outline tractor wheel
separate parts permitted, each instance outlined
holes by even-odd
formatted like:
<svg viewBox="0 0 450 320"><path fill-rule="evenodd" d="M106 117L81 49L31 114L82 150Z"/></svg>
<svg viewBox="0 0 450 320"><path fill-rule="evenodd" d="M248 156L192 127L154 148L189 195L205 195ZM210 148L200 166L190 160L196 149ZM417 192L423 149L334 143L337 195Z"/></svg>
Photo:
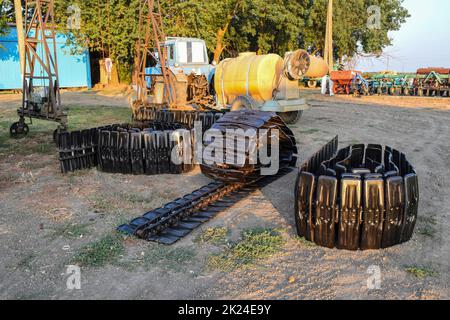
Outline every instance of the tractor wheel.
<svg viewBox="0 0 450 320"><path fill-rule="evenodd" d="M10 128L10 136L14 138L21 136L21 135L24 136L28 135L29 131L29 128L27 124L22 122L16 122L12 124Z"/></svg>
<svg viewBox="0 0 450 320"><path fill-rule="evenodd" d="M301 111L282 112L279 112L277 113L283 121L287 124L296 124L301 119L303 112L303 111L299 110Z"/></svg>
<svg viewBox="0 0 450 320"><path fill-rule="evenodd" d="M246 96L238 96L233 102L231 106L231 111L236 111L245 109L250 110L256 110L258 109L258 105L254 100L253 98Z"/></svg>
<svg viewBox="0 0 450 320"><path fill-rule="evenodd" d="M393 86L389 88L389 95L395 95L396 91L396 87Z"/></svg>
<svg viewBox="0 0 450 320"><path fill-rule="evenodd" d="M310 88L316 88L317 86L317 81L313 80L309 80L307 83L307 86Z"/></svg>

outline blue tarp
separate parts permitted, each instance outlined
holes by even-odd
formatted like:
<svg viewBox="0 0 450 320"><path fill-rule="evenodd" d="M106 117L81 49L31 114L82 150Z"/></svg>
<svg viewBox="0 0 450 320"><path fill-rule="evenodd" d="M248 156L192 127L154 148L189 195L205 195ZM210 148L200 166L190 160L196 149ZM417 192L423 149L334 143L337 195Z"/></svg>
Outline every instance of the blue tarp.
<svg viewBox="0 0 450 320"><path fill-rule="evenodd" d="M66 88L73 87L86 87L91 88L91 75L89 54L88 50L75 50L76 47L67 45L67 37L62 34L57 34L56 40L57 46L57 54L59 73L60 87ZM0 90L4 90L21 89L23 85L21 79L20 62L17 39L17 32L16 28L10 28L9 32L6 36L0 37ZM41 69L37 68L34 75L40 75ZM39 46L37 49L38 53L42 50ZM38 81L35 85L39 85Z"/></svg>

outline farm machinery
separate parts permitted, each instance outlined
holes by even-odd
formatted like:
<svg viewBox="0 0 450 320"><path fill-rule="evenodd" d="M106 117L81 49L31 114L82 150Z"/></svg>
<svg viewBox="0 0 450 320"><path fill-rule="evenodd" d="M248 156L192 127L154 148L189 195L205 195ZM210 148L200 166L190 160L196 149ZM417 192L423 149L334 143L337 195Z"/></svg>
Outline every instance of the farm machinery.
<svg viewBox="0 0 450 320"><path fill-rule="evenodd" d="M450 97L450 68L422 68L417 70L417 74L415 78L413 83L414 87L414 93L419 96L423 96Z"/></svg>
<svg viewBox="0 0 450 320"><path fill-rule="evenodd" d="M111 173L155 175L160 174L179 174L190 171L199 164L203 174L215 181L159 208L153 209L117 228L121 232L147 240L169 245L183 238L195 229L255 190L296 169L298 154L296 138L283 119L295 120L305 104L299 95L298 82L301 77L326 74L326 65L302 50L287 53L284 58L274 54L264 55L244 53L236 58L223 60L218 66L208 66L204 44L201 40L189 38L167 38L162 34L161 13L154 13L154 1L149 0L144 3L150 7L148 20L153 24L155 50L149 50L150 31L146 31L146 40L138 45L139 58L135 84L137 97L133 104L134 124L119 124L80 131L61 133L58 139L62 172L68 172L97 166L102 171ZM418 186L416 173L404 154L389 147L356 145L338 150L338 139L334 138L300 168L295 189L295 217L299 235L322 246L351 250L383 248L410 240L417 216ZM352 88L363 88L367 84L361 76L342 79L345 93ZM147 66L147 59L154 62L152 66Z"/></svg>
<svg viewBox="0 0 450 320"><path fill-rule="evenodd" d="M309 108L298 87L298 81L306 77L321 77L327 74L328 68L323 59L310 55L304 49L286 53L283 58L276 54L258 55L254 53L241 53L238 57L223 60L217 65L209 64L206 46L204 40L192 38L166 37L163 29L160 8L151 0L145 0L141 6L140 33L144 37L138 41L136 59L137 63L135 79L136 98L132 105L134 119L138 121L145 120L146 109L151 108L197 112L208 111L224 111L246 109L275 112L288 123L296 123L300 118L303 111Z"/></svg>
<svg viewBox="0 0 450 320"><path fill-rule="evenodd" d="M54 0L46 0L31 1L26 0L25 5L24 12L29 13L25 16L24 35L21 27L17 28L19 35L19 48L21 52L21 66L23 75L22 104L18 112L19 120L11 125L10 130L11 137L16 137L29 134L29 127L25 120L29 118L29 124L32 124L32 119L37 119L58 122L58 128L54 131L54 138L58 132L66 130L67 126L67 115L61 103L58 69L58 63L56 51L56 29L54 19ZM16 10L16 21L22 21L22 10ZM14 5L21 7L20 1Z"/></svg>
<svg viewBox="0 0 450 320"><path fill-rule="evenodd" d="M411 96L449 97L450 93L450 85L449 81L450 75L450 69L444 68L425 68L417 70L416 74L381 73L364 77L359 71L335 71L331 72L331 80L334 81L333 90L335 94L373 95Z"/></svg>

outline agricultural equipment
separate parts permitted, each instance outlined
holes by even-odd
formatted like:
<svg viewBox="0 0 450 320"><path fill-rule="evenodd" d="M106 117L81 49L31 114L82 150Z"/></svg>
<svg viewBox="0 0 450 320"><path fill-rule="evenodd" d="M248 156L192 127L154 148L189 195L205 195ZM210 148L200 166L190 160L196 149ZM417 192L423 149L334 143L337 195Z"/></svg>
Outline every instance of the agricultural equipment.
<svg viewBox="0 0 450 320"><path fill-rule="evenodd" d="M417 74L414 80L414 86L415 94L419 96L423 96L450 97L450 68L423 68L417 70Z"/></svg>
<svg viewBox="0 0 450 320"><path fill-rule="evenodd" d="M324 61L301 50L286 53L284 59L275 54L261 55L254 53L241 53L238 58L224 60L216 66L209 65L205 42L201 39L189 38L166 37L163 31L160 8L153 0L148 0L141 3L140 34L146 37L138 40L137 51L135 85L137 93L136 100L133 104L133 118L139 121L146 120L144 114L146 108L152 108L203 111L208 110L235 110L243 108L276 112L286 121L290 123L297 122L301 116L302 111L309 108L305 101L300 95L297 81L305 77L320 77L326 74L328 69Z"/></svg>
<svg viewBox="0 0 450 320"><path fill-rule="evenodd" d="M353 145L338 151L337 137L301 166L296 185L296 202L295 215L298 235L321 246L349 250L361 250L385 248L411 240L417 217L419 198L419 190L417 173L403 153L392 148L379 145Z"/></svg>
<svg viewBox="0 0 450 320"><path fill-rule="evenodd" d="M54 12L54 0L38 0L34 1L28 0L25 3L25 56L22 64L24 69L23 82L23 91L22 106L18 111L19 121L11 125L10 130L11 137L28 134L29 128L25 120L28 117L32 125L32 119L38 119L58 122L59 126L55 133L65 130L67 126L67 116L61 104L56 51ZM22 26L18 26L19 33Z"/></svg>
<svg viewBox="0 0 450 320"><path fill-rule="evenodd" d="M194 139L194 125L197 121L201 123L203 131L208 129L224 114L208 112L172 111L150 109L146 109L146 118L150 120L140 124L117 124L77 131L59 133L58 142L61 172L64 173L97 167L101 171L111 173L156 175L165 173L178 174L190 171L195 167L188 164L184 165L174 165L179 162L178 155L184 159L185 155L190 155L189 163L193 163L193 153L190 146L183 141L187 138ZM172 153L173 148L178 148L178 153Z"/></svg>
<svg viewBox="0 0 450 320"><path fill-rule="evenodd" d="M299 81L302 84L306 87L313 89L313 88L320 87L321 85L322 78L314 78L304 77L303 79Z"/></svg>
<svg viewBox="0 0 450 320"><path fill-rule="evenodd" d="M393 95L410 95L414 94L413 89L413 77L408 74L384 74L382 73L371 76L369 80L370 86L370 93L380 95L384 94Z"/></svg>
<svg viewBox="0 0 450 320"><path fill-rule="evenodd" d="M330 90L333 90L334 94L349 94L351 93L352 85L357 76L361 74L362 73L357 71L351 70L345 71L331 71L330 74L330 78L332 82L333 80L333 88L330 88Z"/></svg>
<svg viewBox="0 0 450 320"><path fill-rule="evenodd" d="M354 95L369 95L370 91L370 86L369 81L368 81L359 73L357 73L355 77L353 79L351 85L351 91L352 91Z"/></svg>
<svg viewBox="0 0 450 320"><path fill-rule="evenodd" d="M358 72L352 71L332 71L331 80L335 81L334 86L334 92L338 94L364 94L414 96L450 97L450 69L446 68L423 68L418 70L416 74L398 74L391 72L384 72L374 75L370 75L365 78ZM348 85L351 81L352 85Z"/></svg>
<svg viewBox="0 0 450 320"><path fill-rule="evenodd" d="M119 231L134 235L146 240L158 242L164 244L172 244L188 234L203 223L211 219L219 212L229 207L257 188L287 173L296 163L295 155L297 151L295 138L290 130L276 113L247 110L228 112L212 126L211 130L221 134L227 140L225 145L234 144L233 149L224 150L223 155L227 157L211 164L210 159L206 157L201 164L202 172L216 181L181 198L173 201L160 208L150 211L126 224L118 227ZM261 176L261 171L265 166L259 157L253 165L249 155L253 145L257 149L267 148L268 154L275 152L273 148L275 132L279 132L279 157L277 161L280 165L271 176ZM243 156L242 165L228 165L230 159L236 159ZM251 130L265 133L267 139L262 139L261 135L243 135ZM238 134L230 136L228 131L232 129L242 129L243 137ZM241 150L237 147L240 141L246 141L245 148ZM213 142L206 140L204 144L205 149ZM267 140L263 147L261 140Z"/></svg>

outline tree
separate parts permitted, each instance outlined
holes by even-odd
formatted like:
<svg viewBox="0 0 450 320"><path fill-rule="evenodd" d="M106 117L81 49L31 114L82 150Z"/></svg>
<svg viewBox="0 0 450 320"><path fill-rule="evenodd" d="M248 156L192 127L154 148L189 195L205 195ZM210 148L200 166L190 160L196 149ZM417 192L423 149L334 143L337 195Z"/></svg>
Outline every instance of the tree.
<svg viewBox="0 0 450 320"><path fill-rule="evenodd" d="M271 52L283 55L287 51L303 48L315 53L321 53L324 45L327 0L207 0L160 0L166 35L192 37L204 39L213 59L217 61L221 57L232 57L243 51L254 51L262 54ZM139 0L64 0L56 0L57 19L60 30L66 32L71 41L105 57L110 57L117 62L120 67L132 68L138 32ZM402 6L403 0L334 0L334 58L341 61L345 57L351 57L358 54L380 54L386 46L392 44L388 35L390 31L398 30L408 16L407 10ZM68 16L67 7L77 4L81 10L81 29L71 31L66 28ZM379 28L368 28L367 21L371 13L366 10L376 4L381 12Z"/></svg>
<svg viewBox="0 0 450 320"><path fill-rule="evenodd" d="M255 51L262 54L271 52L283 55L287 51L298 48L298 38L301 31L304 27L305 6L304 1L278 0L267 1L265 0L247 0L239 13L238 17L234 19L231 27L230 34L234 48L230 48L229 53L233 54L244 51Z"/></svg>
<svg viewBox="0 0 450 320"><path fill-rule="evenodd" d="M359 54L371 54L380 55L384 48L392 44L392 40L388 36L390 31L400 30L401 25L409 15L407 10L402 6L403 0L334 0L333 28L334 58L340 61L345 57L352 57ZM301 45L316 52L322 52L324 45L325 28L324 17L326 17L327 4L327 0L316 0L309 3L307 7L305 19L306 25L305 29L301 32ZM368 21L372 13L367 11L369 7L376 5L379 9L380 24L372 28L368 27Z"/></svg>
<svg viewBox="0 0 450 320"><path fill-rule="evenodd" d="M208 50L213 53L213 60L218 62L222 53L228 44L228 39L227 35L230 25L235 18L239 10L243 7L245 0L214 0L206 1L202 0L176 1L167 0L162 2L162 7L165 20L165 28L168 35L176 36L197 37L205 40Z"/></svg>

